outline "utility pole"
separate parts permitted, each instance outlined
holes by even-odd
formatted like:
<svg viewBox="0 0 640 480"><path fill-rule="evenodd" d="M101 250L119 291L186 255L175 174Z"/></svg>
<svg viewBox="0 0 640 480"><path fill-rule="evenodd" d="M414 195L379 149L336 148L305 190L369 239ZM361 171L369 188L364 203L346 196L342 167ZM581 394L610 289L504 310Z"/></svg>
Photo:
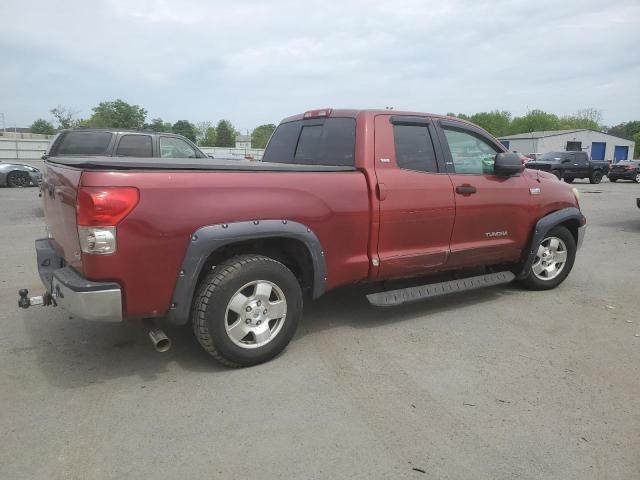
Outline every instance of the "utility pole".
<svg viewBox="0 0 640 480"><path fill-rule="evenodd" d="M2 118L2 123L3 133L6 132L5 117L5 116L4 112L0 112L0 114Z"/></svg>

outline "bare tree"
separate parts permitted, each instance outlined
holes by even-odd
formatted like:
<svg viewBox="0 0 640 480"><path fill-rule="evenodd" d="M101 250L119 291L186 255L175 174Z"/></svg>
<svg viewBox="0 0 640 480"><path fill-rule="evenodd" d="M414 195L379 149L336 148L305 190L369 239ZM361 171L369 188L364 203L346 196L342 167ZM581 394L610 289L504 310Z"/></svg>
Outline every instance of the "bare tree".
<svg viewBox="0 0 640 480"><path fill-rule="evenodd" d="M58 123L58 128L66 129L69 128L73 128L77 126L79 121L76 116L80 112L71 108L60 105L56 107L49 111L54 117Z"/></svg>

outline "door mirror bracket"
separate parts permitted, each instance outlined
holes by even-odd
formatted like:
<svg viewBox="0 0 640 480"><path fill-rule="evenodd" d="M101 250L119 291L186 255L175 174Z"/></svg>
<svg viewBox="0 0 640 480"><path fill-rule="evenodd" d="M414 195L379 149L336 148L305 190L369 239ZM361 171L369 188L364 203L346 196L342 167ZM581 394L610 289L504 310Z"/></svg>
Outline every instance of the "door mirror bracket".
<svg viewBox="0 0 640 480"><path fill-rule="evenodd" d="M496 176L511 176L519 174L523 171L525 167L517 154L510 152L501 152L496 155L494 170Z"/></svg>

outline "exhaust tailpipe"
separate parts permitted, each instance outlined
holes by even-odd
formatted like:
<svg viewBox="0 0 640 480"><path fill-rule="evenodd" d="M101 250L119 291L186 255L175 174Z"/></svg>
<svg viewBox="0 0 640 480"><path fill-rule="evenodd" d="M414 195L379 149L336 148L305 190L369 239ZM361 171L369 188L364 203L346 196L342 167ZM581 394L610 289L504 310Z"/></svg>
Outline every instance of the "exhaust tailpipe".
<svg viewBox="0 0 640 480"><path fill-rule="evenodd" d="M164 331L160 328L152 321L147 321L146 323L148 330L148 335L156 350L156 351L161 353L166 352L171 348L172 344L171 340L167 336Z"/></svg>

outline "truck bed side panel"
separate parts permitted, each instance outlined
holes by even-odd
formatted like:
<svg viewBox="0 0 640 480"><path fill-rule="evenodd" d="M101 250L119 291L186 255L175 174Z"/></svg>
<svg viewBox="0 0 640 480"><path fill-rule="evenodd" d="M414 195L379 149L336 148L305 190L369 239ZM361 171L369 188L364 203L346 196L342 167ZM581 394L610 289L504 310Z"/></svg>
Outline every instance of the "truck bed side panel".
<svg viewBox="0 0 640 480"><path fill-rule="evenodd" d="M313 230L321 241L327 263L327 287L332 288L366 279L368 275L368 260L367 249L370 225L368 188L362 172L282 172L160 171L84 171L81 183L86 186L136 186L140 191L140 203L118 227L118 253L112 256L85 255L84 272L88 279L116 281L124 287L124 305L128 317L161 316L168 310L176 280L191 234L202 226L260 219L287 219L304 224Z"/></svg>

